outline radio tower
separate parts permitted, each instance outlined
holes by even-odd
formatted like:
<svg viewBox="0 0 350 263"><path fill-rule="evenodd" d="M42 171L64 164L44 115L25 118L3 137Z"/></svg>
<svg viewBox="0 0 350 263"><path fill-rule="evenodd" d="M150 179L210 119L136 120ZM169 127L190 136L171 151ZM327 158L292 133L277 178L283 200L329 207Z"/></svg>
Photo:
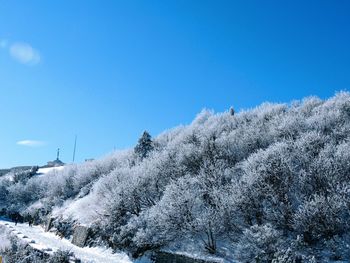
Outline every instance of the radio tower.
<svg viewBox="0 0 350 263"><path fill-rule="evenodd" d="M77 139L77 135L75 135L75 140L74 144L73 157L72 161L74 164L75 159L76 147Z"/></svg>

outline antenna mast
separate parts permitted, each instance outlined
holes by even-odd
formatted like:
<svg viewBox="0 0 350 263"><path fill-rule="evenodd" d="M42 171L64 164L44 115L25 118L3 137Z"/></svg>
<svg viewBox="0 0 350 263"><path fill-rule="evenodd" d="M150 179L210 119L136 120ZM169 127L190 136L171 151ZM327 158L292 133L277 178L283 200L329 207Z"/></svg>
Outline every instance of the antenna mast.
<svg viewBox="0 0 350 263"><path fill-rule="evenodd" d="M77 140L77 135L75 135L74 149L73 152L73 162L72 160L73 164L75 160L76 146Z"/></svg>

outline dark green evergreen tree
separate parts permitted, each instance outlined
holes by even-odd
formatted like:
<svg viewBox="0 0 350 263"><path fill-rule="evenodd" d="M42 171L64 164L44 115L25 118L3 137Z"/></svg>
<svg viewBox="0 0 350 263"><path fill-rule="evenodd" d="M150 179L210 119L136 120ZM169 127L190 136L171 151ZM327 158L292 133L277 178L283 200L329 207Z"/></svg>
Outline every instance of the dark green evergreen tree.
<svg viewBox="0 0 350 263"><path fill-rule="evenodd" d="M144 131L141 137L138 141L138 143L135 147L134 150L136 154L141 160L147 157L148 157L149 153L154 149L153 144L153 140L152 142L151 135L146 131Z"/></svg>

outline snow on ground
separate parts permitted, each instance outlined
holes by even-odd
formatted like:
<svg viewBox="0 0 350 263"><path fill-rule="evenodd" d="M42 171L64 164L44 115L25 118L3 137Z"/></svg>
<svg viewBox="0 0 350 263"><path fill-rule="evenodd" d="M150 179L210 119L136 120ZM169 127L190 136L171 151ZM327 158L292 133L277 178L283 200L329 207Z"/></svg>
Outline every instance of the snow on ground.
<svg viewBox="0 0 350 263"><path fill-rule="evenodd" d="M222 263L237 263L240 262L235 260L234 254L235 248L229 245L232 243L227 240L217 240L217 244L219 248L216 255L209 254L204 248L204 245L202 240L198 237L193 239L189 238L184 239L179 242L172 243L167 246L162 248L162 251L173 254L181 255L192 258L202 260L206 260L211 262Z"/></svg>
<svg viewBox="0 0 350 263"><path fill-rule="evenodd" d="M66 167L64 166L60 166L56 167L40 168L39 168L36 174L36 176L52 175L56 175L57 172L62 170ZM5 180L14 181L14 172L10 172L0 177L0 180Z"/></svg>
<svg viewBox="0 0 350 263"><path fill-rule="evenodd" d="M52 167L44 168L39 168L37 172L38 175L45 175L52 172L53 173L57 172L58 171L62 170L66 167L64 166L60 166L56 167Z"/></svg>
<svg viewBox="0 0 350 263"><path fill-rule="evenodd" d="M48 253L52 253L60 249L63 250L68 250L74 253L76 257L82 260L82 262L87 263L132 263L132 260L124 253L112 253L111 249L107 249L100 247L87 247L81 248L72 244L69 240L63 238L63 239L54 234L49 232L45 232L41 226L35 226L29 227L28 224L19 224L15 225L15 223L6 221L4 219L0 219L0 225L6 226L14 234L19 238L29 243L29 245L36 249L43 251L47 251Z"/></svg>

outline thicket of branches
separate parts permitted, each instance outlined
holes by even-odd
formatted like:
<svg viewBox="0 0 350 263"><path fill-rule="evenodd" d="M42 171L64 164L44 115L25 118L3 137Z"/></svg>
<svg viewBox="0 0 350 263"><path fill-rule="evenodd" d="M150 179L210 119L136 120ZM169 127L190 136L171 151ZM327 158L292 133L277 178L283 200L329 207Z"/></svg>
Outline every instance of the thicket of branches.
<svg viewBox="0 0 350 263"><path fill-rule="evenodd" d="M264 104L254 109L233 114L229 112L217 114L206 110L202 111L191 124L165 132L152 140L147 136L147 149L142 149L142 145L128 151L119 152L98 161L68 167L58 174L41 178L34 177L22 182L15 183L4 180L0 181L0 197L7 209L25 212L41 209L43 214L53 211L67 220L80 221L91 224L95 242L104 242L117 249L127 249L137 255L147 250L168 246L185 240L202 243L202 248L209 253L223 255L221 244L231 244L234 249L235 257L243 262L292 262L303 259L303 262L341 260L350 260L349 250L350 194L350 93L342 92L325 101L314 97L286 104Z"/></svg>

